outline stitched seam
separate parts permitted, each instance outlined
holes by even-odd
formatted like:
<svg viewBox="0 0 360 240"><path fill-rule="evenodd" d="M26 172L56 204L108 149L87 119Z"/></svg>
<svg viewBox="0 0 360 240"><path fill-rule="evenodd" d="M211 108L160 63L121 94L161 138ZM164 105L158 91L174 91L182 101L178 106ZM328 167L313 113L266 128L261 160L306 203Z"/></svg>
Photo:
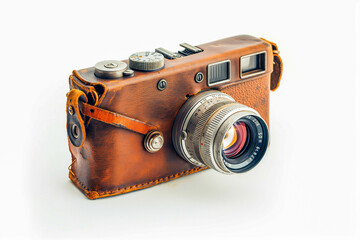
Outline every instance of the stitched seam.
<svg viewBox="0 0 360 240"><path fill-rule="evenodd" d="M121 191L124 190L124 191L129 190L133 188L138 188L153 184L154 183L156 184L168 181L177 176L179 176L179 177L187 173L194 171L194 173L199 170L204 170L208 168L208 167L198 167L188 170L184 171L161 178L144 183L132 185L127 187L120 188L115 190L104 191L100 191L92 190L87 187L80 181L76 175L75 173L74 176L81 187L87 191L91 192L95 192L99 194L99 195L116 193Z"/></svg>

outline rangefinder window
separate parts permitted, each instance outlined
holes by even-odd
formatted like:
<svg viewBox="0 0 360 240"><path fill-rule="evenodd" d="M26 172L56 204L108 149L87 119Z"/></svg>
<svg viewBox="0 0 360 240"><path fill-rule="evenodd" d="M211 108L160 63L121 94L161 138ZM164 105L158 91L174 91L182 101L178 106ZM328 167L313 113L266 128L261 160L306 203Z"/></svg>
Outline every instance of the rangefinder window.
<svg viewBox="0 0 360 240"><path fill-rule="evenodd" d="M240 76L241 78L245 78L255 76L264 73L266 69L266 52L258 52L260 53L249 54L251 55L242 56L240 59Z"/></svg>
<svg viewBox="0 0 360 240"><path fill-rule="evenodd" d="M226 60L224 61L218 62L209 64L207 67L207 80L208 86L211 86L219 84L225 82L230 81L230 60Z"/></svg>

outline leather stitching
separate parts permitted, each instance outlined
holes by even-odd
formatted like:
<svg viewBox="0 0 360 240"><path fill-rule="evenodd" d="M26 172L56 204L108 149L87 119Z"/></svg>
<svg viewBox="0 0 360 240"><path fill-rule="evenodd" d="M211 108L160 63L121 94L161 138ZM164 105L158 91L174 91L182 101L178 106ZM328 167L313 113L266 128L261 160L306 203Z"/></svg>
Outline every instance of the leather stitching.
<svg viewBox="0 0 360 240"><path fill-rule="evenodd" d="M184 171L161 178L156 179L151 181L139 184L137 184L109 191L100 191L92 190L87 187L77 178L76 174L72 175L69 172L69 176L72 181L77 185L81 187L85 194L88 198L93 199L110 196L114 195L118 195L120 194L142 189L149 187L181 177L207 169L209 168L207 167L196 167L189 170Z"/></svg>

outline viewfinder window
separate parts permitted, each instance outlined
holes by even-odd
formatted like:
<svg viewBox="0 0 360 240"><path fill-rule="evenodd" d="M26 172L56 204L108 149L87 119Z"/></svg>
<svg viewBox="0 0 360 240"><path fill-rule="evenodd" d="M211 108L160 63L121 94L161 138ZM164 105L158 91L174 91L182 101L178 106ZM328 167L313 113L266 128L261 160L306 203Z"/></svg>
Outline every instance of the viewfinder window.
<svg viewBox="0 0 360 240"><path fill-rule="evenodd" d="M226 60L224 61L218 62L209 64L207 67L207 78L208 86L211 86L223 83L229 81L230 81L230 60Z"/></svg>
<svg viewBox="0 0 360 240"><path fill-rule="evenodd" d="M240 57L240 77L243 78L251 77L260 74L264 73L266 69L266 52L259 52L261 53L256 53Z"/></svg>

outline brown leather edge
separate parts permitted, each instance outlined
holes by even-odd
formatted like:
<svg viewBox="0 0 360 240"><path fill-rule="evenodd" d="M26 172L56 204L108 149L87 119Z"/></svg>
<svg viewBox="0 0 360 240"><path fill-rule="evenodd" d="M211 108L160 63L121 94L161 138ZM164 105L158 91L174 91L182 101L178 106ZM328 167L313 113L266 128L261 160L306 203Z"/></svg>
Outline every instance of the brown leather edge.
<svg viewBox="0 0 360 240"><path fill-rule="evenodd" d="M87 85L85 84L81 81L76 81L72 74L71 76L70 74L69 81L70 85L70 89L77 89L82 90L86 94L88 98L88 102L93 105L94 105L98 104L99 98L98 94L96 91L94 86Z"/></svg>
<svg viewBox="0 0 360 240"><path fill-rule="evenodd" d="M271 81L271 85L270 87L271 91L275 91L279 87L281 78L282 78L282 74L283 64L282 60L278 54L274 54L274 60L275 64L274 65L279 67L274 67L274 69L272 75L272 80L273 78L275 79Z"/></svg>
<svg viewBox="0 0 360 240"><path fill-rule="evenodd" d="M283 67L283 63L281 58L279 54L279 51L276 43L269 41L263 38L259 38L272 46L273 54L273 58L274 64L273 71L271 75L270 90L273 91L274 91L279 87L282 76Z"/></svg>
<svg viewBox="0 0 360 240"><path fill-rule="evenodd" d="M91 104L95 106L99 106L103 100L108 90L106 86L104 84L100 83L92 83L85 80L76 69L72 71L72 74L74 74L69 76L70 90L75 88L76 90L76 87L81 90L85 92L88 96L89 99L90 95L94 102L88 102ZM88 117L85 120L85 127L87 127L90 123L92 118ZM102 93L98 93L96 89L96 86L100 86L103 90L103 92ZM74 76L79 80L78 84L73 76Z"/></svg>
<svg viewBox="0 0 360 240"><path fill-rule="evenodd" d="M103 86L101 87L105 90L104 91L98 100L98 102L93 105L97 106L100 105L106 94L108 89L107 88L104 84L100 83L92 83L85 80L80 74L77 70L73 70L73 75L77 76L75 77L77 78L82 82L87 85L94 86L98 85Z"/></svg>
<svg viewBox="0 0 360 240"><path fill-rule="evenodd" d="M86 94L82 91L77 89L72 89L71 91L67 93L66 111L67 117L67 122L66 124L68 137L69 141L70 139L69 135L71 131L70 128L71 128L70 124L72 121L73 125L75 120L75 123L79 128L81 132L81 143L79 146L75 146L71 140L70 142L76 147L82 147L85 141L86 136L85 125L84 121L80 112L79 105L79 101L88 101ZM71 108L73 112L70 116L69 110L69 108Z"/></svg>
<svg viewBox="0 0 360 240"><path fill-rule="evenodd" d="M167 182L178 178L184 176L204 170L208 169L208 167L193 167L195 168L174 174L161 178L156 179L151 181L122 188L116 190L108 191L94 191L89 189L82 183L80 181L76 176L75 173L73 176L70 172L69 174L69 178L88 198L92 200L99 198L107 197L111 196L118 195L134 191L151 187L161 183Z"/></svg>

